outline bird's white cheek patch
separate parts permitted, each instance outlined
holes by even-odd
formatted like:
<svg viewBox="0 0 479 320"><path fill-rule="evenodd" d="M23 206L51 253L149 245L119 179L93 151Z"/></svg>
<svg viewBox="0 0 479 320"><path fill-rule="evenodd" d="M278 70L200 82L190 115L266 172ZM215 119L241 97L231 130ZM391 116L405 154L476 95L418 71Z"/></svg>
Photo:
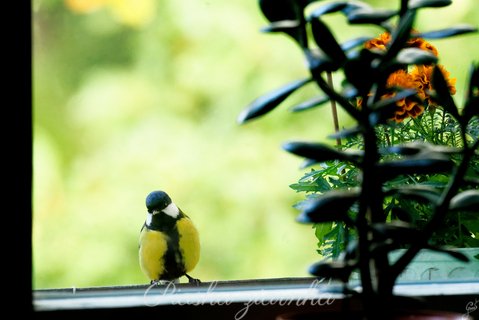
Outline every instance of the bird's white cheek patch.
<svg viewBox="0 0 479 320"><path fill-rule="evenodd" d="M153 214L149 213L147 213L146 221L146 225L149 226L151 225L152 221Z"/></svg>
<svg viewBox="0 0 479 320"><path fill-rule="evenodd" d="M177 206L173 203L171 203L165 209L161 210L166 214L174 218L177 218L179 214L179 210Z"/></svg>

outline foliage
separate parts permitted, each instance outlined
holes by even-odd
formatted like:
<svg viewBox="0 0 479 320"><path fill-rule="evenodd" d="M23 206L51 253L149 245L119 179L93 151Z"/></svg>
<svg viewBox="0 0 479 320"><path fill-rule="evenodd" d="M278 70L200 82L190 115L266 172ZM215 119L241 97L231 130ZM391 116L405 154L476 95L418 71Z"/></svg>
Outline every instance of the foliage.
<svg viewBox="0 0 479 320"><path fill-rule="evenodd" d="M33 281L34 289L144 284L148 282L138 265L138 235L145 218L144 197L152 190L164 188L193 219L201 233L202 257L193 274L204 281L280 277L303 277L308 274L304 267L315 257L314 233L306 233L300 224L291 229L289 221L292 215L289 204L301 198L282 187L297 178L295 171L279 175L297 161L287 156L277 157L277 146L270 143L271 138L280 141L295 132L293 126L283 126L285 132L274 130L288 115L260 123L247 132L238 129L232 122L240 106L254 96L287 79L293 73L303 73L301 62L291 69L272 74L285 51L270 54L269 48L260 37L254 39L255 25L262 23L254 5L243 0L125 1L34 1L32 7L32 48L34 133ZM70 10L73 2L83 5L104 3L104 7L79 12ZM148 10L145 18L141 7L147 1L157 8ZM297 114L297 121L306 125L309 121L307 114ZM260 182L257 174L245 168L264 168ZM263 156L250 152L249 147L262 150ZM270 261L280 259L284 262L271 268ZM294 248L301 248L293 254L287 254ZM278 185L271 186L271 180L279 181ZM308 135L314 133L312 129L303 131Z"/></svg>
<svg viewBox="0 0 479 320"><path fill-rule="evenodd" d="M452 97L455 92L454 81L439 63L437 50L424 39L449 37L476 31L473 27L463 25L456 27L419 33L413 27L418 12L425 8L449 6L451 1L401 0L397 10L376 9L362 2L331 2L320 5L320 1L296 0L261 0L260 8L271 24L263 31L284 33L294 40L306 58L310 76L288 84L252 102L239 116L239 122L243 123L270 112L288 96L312 81L326 94L313 103L305 102L308 108L321 106L329 100L340 106L356 122L353 127L335 133L332 138L348 139L347 145L334 147L327 144L295 141L282 145L286 151L306 159L305 166L320 164L320 169L309 172L292 187L298 191L315 192L296 206L301 212L297 219L301 223L325 224L335 226L338 231L332 235L322 228L315 233L324 239L322 253L337 256L341 249L345 255L335 261L323 260L312 266L309 272L319 277L332 277L347 282L353 271L359 270L365 311L373 312L378 303L392 307L393 287L397 278L418 252L425 248L447 253L461 260L468 260L464 255L439 246L443 244L458 244L475 245L476 223L469 223L466 229L463 219L472 221L479 210L479 182L477 178L479 137L476 131L479 112L479 65L472 64L464 106L459 108ZM332 13L342 13L351 25L374 24L385 30L379 39L360 37L340 43L327 25L325 17ZM337 91L330 80L330 75L341 71L345 76L341 91ZM390 262L387 254L396 248L408 248L396 262ZM452 230L453 235L446 237L444 222L458 226L459 230ZM338 236L342 247L329 243Z"/></svg>

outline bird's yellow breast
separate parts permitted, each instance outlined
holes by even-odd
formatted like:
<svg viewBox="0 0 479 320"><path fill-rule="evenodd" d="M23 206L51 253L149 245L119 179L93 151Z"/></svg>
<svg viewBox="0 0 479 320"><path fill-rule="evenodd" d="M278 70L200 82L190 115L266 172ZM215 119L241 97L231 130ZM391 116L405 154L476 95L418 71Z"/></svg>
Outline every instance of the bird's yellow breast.
<svg viewBox="0 0 479 320"><path fill-rule="evenodd" d="M177 222L177 226L179 235L179 244L182 256L183 256L184 264L186 272L190 272L197 264L199 260L200 254L200 246L199 235L197 230L189 218L186 217L181 219Z"/></svg>
<svg viewBox="0 0 479 320"><path fill-rule="evenodd" d="M140 266L143 272L149 279L154 280L158 280L158 275L162 275L164 268L164 262L163 257L167 249L167 239L166 235L160 232L143 227L140 237L139 244L140 242L139 254Z"/></svg>

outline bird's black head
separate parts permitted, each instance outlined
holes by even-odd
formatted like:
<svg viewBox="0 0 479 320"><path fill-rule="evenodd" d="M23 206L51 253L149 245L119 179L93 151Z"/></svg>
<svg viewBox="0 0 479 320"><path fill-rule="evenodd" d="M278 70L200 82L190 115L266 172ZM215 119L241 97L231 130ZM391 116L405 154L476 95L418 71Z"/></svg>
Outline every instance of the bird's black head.
<svg viewBox="0 0 479 320"><path fill-rule="evenodd" d="M172 201L168 194L162 191L152 191L146 198L146 206L148 210L149 213L151 213L155 210L156 211L160 211L166 208L168 205L172 203Z"/></svg>

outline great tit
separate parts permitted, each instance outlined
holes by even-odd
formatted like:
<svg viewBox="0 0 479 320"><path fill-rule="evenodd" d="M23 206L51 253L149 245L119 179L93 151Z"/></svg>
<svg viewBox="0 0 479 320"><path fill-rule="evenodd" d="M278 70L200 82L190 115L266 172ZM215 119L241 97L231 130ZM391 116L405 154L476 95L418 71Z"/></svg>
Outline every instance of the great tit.
<svg viewBox="0 0 479 320"><path fill-rule="evenodd" d="M199 261L200 253L200 244L198 231L188 216L179 209L172 201L168 194L162 191L153 191L146 198L147 215L145 223L141 229L139 243L139 260L141 269L146 276L150 279L152 284L165 280L172 281L178 280L183 275L187 277L190 283L198 284L200 280L190 277L187 273L193 270Z"/></svg>

